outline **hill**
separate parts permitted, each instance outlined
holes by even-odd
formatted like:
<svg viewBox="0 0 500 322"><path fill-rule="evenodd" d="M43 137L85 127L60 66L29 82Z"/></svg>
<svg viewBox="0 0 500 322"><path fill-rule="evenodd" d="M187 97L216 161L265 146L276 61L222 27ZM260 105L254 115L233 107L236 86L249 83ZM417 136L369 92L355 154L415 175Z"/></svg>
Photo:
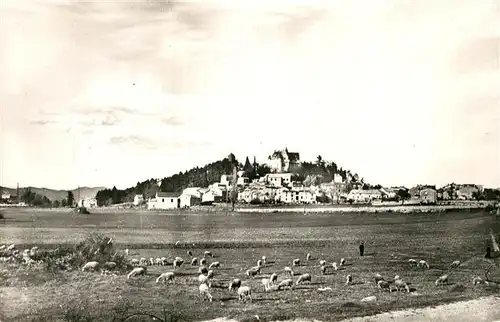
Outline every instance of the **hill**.
<svg viewBox="0 0 500 322"><path fill-rule="evenodd" d="M68 190L58 190L46 188L30 187L23 187L19 189L21 197L28 188L34 193L47 198L51 201L62 200L67 198ZM75 198L81 197L80 199L90 198L94 198L99 190L107 189L104 187L80 187L78 190L78 188L71 190ZM17 195L16 188L0 187L0 191L7 191L13 196Z"/></svg>

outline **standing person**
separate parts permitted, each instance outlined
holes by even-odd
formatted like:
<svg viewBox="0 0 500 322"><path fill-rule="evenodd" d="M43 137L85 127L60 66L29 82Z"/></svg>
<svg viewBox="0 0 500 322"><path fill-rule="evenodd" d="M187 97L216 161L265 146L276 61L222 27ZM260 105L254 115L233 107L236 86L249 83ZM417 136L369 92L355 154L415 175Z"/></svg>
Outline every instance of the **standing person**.
<svg viewBox="0 0 500 322"><path fill-rule="evenodd" d="M364 254L364 242L360 242L362 243L359 245L359 250L360 256L363 256Z"/></svg>

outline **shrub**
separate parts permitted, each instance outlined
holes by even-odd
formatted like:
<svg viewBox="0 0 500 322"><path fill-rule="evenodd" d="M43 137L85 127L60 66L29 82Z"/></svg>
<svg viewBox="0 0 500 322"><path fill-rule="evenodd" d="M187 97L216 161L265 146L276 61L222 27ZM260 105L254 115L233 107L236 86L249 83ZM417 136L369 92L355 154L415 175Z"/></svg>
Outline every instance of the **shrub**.
<svg viewBox="0 0 500 322"><path fill-rule="evenodd" d="M260 199L256 198L255 198L251 200L250 203L252 205L258 205L262 204L262 201Z"/></svg>

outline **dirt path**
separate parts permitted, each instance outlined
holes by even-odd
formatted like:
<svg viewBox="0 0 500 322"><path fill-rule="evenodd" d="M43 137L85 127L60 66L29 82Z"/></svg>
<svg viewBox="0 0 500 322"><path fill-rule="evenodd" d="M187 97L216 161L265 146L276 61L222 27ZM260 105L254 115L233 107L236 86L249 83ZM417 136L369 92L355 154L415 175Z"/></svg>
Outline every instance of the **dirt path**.
<svg viewBox="0 0 500 322"><path fill-rule="evenodd" d="M374 322L397 321L413 322L420 321L431 321L435 322L440 321L469 322L487 322L500 321L500 297L490 296L490 297L442 305L435 307L430 307L418 309L412 309L383 313L375 316L349 319L342 322Z"/></svg>

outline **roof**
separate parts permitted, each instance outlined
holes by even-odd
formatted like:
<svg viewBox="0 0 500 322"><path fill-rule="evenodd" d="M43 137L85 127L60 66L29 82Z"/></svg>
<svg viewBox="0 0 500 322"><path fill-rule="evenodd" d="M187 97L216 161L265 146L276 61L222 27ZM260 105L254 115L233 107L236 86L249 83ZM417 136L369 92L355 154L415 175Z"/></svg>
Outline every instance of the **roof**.
<svg viewBox="0 0 500 322"><path fill-rule="evenodd" d="M157 192L156 197L163 198L178 198L180 195L180 193L170 192Z"/></svg>
<svg viewBox="0 0 500 322"><path fill-rule="evenodd" d="M350 193L367 194L381 194L382 192L380 190L374 189L365 190L357 189L352 189Z"/></svg>

